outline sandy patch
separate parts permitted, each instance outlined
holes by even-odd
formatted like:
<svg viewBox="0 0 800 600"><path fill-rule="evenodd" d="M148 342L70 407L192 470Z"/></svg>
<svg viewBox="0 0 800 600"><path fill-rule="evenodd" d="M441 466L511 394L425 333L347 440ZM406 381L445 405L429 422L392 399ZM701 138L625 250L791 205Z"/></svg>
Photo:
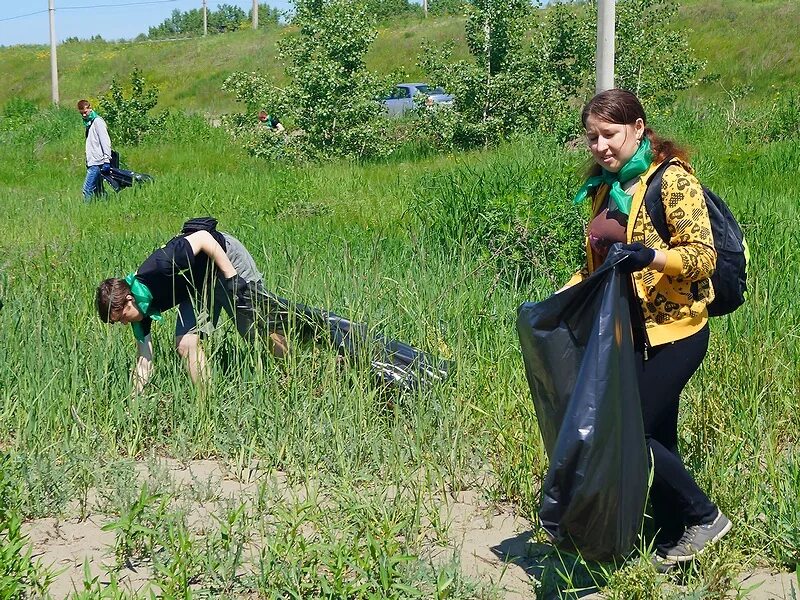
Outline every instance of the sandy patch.
<svg viewBox="0 0 800 600"><path fill-rule="evenodd" d="M438 521L429 519L430 545L426 553L435 561L446 562L455 556L459 561L463 575L472 580L498 589L501 596L510 600L559 597L553 575L562 565L556 563L549 546L531 541L532 524L516 512L512 506L487 501L479 492L465 491L433 501L439 505ZM76 589L83 590L84 564L88 565L92 577L103 583L109 582L109 573L116 571L120 584L133 592L147 589L151 573L146 565L127 564L117 570L113 553L115 534L100 529L113 518L91 510L97 506L96 493L89 494L89 517L83 520L69 514L65 519L44 518L27 523L23 531L29 536L37 560L53 567L57 574L49 591L55 600L66 598ZM306 496L302 485L293 490L282 473L265 473L254 464L232 470L213 460L192 461L186 464L170 459L163 459L149 465L137 463L136 470L139 481L154 480L189 499L187 519L192 530L202 533L212 526L218 505L226 501L251 502L260 482L269 477L272 489L295 499ZM753 600L800 600L800 591L795 574L756 570L740 576L743 589L753 588L747 597ZM586 600L603 597L587 588L582 595Z"/></svg>

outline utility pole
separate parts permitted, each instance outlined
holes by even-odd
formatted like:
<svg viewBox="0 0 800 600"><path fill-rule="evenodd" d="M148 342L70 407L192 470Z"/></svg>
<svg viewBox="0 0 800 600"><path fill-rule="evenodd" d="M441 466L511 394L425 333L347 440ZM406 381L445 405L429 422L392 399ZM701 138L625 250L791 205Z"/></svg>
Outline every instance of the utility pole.
<svg viewBox="0 0 800 600"><path fill-rule="evenodd" d="M424 16L427 17L428 15L428 4L427 0L422 0L422 4L424 13Z"/></svg>
<svg viewBox="0 0 800 600"><path fill-rule="evenodd" d="M252 9L252 26L254 30L258 30L258 0L253 0Z"/></svg>
<svg viewBox="0 0 800 600"><path fill-rule="evenodd" d="M49 0L49 19L50 41L50 54L51 76L51 80L52 102L57 106L60 100L59 95L58 74L56 48L57 48L57 40L55 32L55 11L54 0Z"/></svg>
<svg viewBox="0 0 800 600"><path fill-rule="evenodd" d="M202 4L203 8L203 36L205 37L207 34L207 0L203 0Z"/></svg>
<svg viewBox="0 0 800 600"><path fill-rule="evenodd" d="M615 0L598 0L597 29L596 64L596 94L614 87L614 64L615 42Z"/></svg>

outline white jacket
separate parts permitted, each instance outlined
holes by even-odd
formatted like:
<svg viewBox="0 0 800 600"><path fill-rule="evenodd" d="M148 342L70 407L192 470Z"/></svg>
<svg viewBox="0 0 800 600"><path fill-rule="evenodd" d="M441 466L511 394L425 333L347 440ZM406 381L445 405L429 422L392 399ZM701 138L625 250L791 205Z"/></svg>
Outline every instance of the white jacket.
<svg viewBox="0 0 800 600"><path fill-rule="evenodd" d="M107 126L103 118L98 116L93 121L88 130L88 134L86 138L86 162L87 166L100 165L111 162L111 141L108 132Z"/></svg>

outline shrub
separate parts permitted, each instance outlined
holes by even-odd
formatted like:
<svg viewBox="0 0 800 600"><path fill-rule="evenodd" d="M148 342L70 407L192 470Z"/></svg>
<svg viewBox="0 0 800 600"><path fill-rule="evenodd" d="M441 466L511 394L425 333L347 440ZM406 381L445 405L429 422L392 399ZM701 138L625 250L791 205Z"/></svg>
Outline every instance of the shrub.
<svg viewBox="0 0 800 600"><path fill-rule="evenodd" d="M545 133L563 141L573 137L577 130L577 107L593 94L596 13L590 5L555 3L545 11L532 11L525 0L497 3L486 0L469 0L466 4L466 36L471 59L452 62L450 48L435 49L425 45L419 64L432 80L455 95L454 115L439 113L423 115L424 128L437 143L446 147L466 147L492 144L516 134ZM671 0L625 0L617 3L617 86L633 90L649 108L659 109L672 102L676 90L691 86L702 64L692 56L684 33L664 28L677 10Z"/></svg>
<svg viewBox="0 0 800 600"><path fill-rule="evenodd" d="M224 123L252 154L263 156L320 159L341 156L361 159L386 155L391 149L379 99L387 94L390 87L389 79L379 77L366 69L363 58L377 34L373 20L363 3L357 0L298 0L293 24L298 28L298 34L279 41L279 56L287 65L285 70L290 83L279 89L259 73L234 73L223 83L223 90L234 92L237 100L245 104L247 111L242 114L226 115ZM277 135L258 129L256 113L266 107L295 128L293 134Z"/></svg>
<svg viewBox="0 0 800 600"><path fill-rule="evenodd" d="M166 111L157 116L153 117L149 113L156 105L158 101L158 90L154 87L147 87L144 77L138 68L134 68L130 76L130 92L127 99L122 85L114 77L108 91L100 98L100 106L104 117L113 133L113 142L123 144L138 144L149 134L159 129L163 124L167 117Z"/></svg>

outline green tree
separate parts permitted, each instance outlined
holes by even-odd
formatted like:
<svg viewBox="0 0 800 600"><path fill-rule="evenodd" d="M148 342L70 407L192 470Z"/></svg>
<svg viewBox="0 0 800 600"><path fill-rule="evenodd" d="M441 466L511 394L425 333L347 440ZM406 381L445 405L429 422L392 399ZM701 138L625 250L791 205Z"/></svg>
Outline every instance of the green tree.
<svg viewBox="0 0 800 600"><path fill-rule="evenodd" d="M428 5L429 14L436 15L440 15L455 14L460 15L464 14L465 6L465 0L429 0Z"/></svg>
<svg viewBox="0 0 800 600"><path fill-rule="evenodd" d="M247 15L243 9L235 5L224 4L217 6L217 10L209 13L207 20L208 29L210 33L223 33L240 29L247 18Z"/></svg>
<svg viewBox="0 0 800 600"><path fill-rule="evenodd" d="M379 21L385 21L391 18L413 14L421 14L421 5L409 2L409 0L365 0L367 11Z"/></svg>
<svg viewBox="0 0 800 600"><path fill-rule="evenodd" d="M130 76L130 86L128 91L114 77L108 91L100 99L100 107L105 119L113 133L114 141L121 144L138 144L148 135L161 128L168 115L166 111L157 116L150 116L150 112L158 103L158 91L156 87L148 86L140 70L136 66Z"/></svg>
<svg viewBox="0 0 800 600"><path fill-rule="evenodd" d="M466 4L466 37L472 59L453 62L449 48L425 48L420 64L435 82L443 86L456 96L454 111L422 112L424 127L437 142L447 146L471 146L491 143L518 133L542 132L565 140L577 132L577 107L594 93L596 7L593 2L551 4L544 10L532 10L528 0L469 0ZM693 55L684 33L668 27L677 10L673 0L621 0L617 5L617 41L616 72L617 86L636 92L648 108L660 109L672 102L676 91L692 85L702 65Z"/></svg>
<svg viewBox="0 0 800 600"><path fill-rule="evenodd" d="M531 51L528 33L534 25L531 3L527 0L471 0L464 5L467 18L465 27L467 42L472 58L453 62L451 48L425 47L419 64L436 83L444 86L455 98L454 110L421 110L423 127L439 144L446 146L467 147L489 144L516 133L536 131L543 123L558 135L562 135L566 115L564 99L542 59Z"/></svg>
<svg viewBox="0 0 800 600"><path fill-rule="evenodd" d="M259 28L269 25L279 25L282 14L280 10L263 3L259 3L258 8ZM248 13L249 18L252 20L252 8Z"/></svg>
<svg viewBox="0 0 800 600"><path fill-rule="evenodd" d="M237 99L247 106L247 114L226 116L226 124L234 135L243 140L247 148L255 154L321 159L334 156L363 158L387 154L390 148L379 99L387 94L391 86L389 80L376 75L366 69L364 57L377 34L372 17L363 2L356 0L298 0L292 24L297 30L296 35L284 37L279 43L279 56L286 64L285 70L289 84L279 89L257 73L234 73L226 79L222 89L235 93ZM254 133L255 112L265 107L293 127L292 135L282 136L263 134L263 128Z"/></svg>

